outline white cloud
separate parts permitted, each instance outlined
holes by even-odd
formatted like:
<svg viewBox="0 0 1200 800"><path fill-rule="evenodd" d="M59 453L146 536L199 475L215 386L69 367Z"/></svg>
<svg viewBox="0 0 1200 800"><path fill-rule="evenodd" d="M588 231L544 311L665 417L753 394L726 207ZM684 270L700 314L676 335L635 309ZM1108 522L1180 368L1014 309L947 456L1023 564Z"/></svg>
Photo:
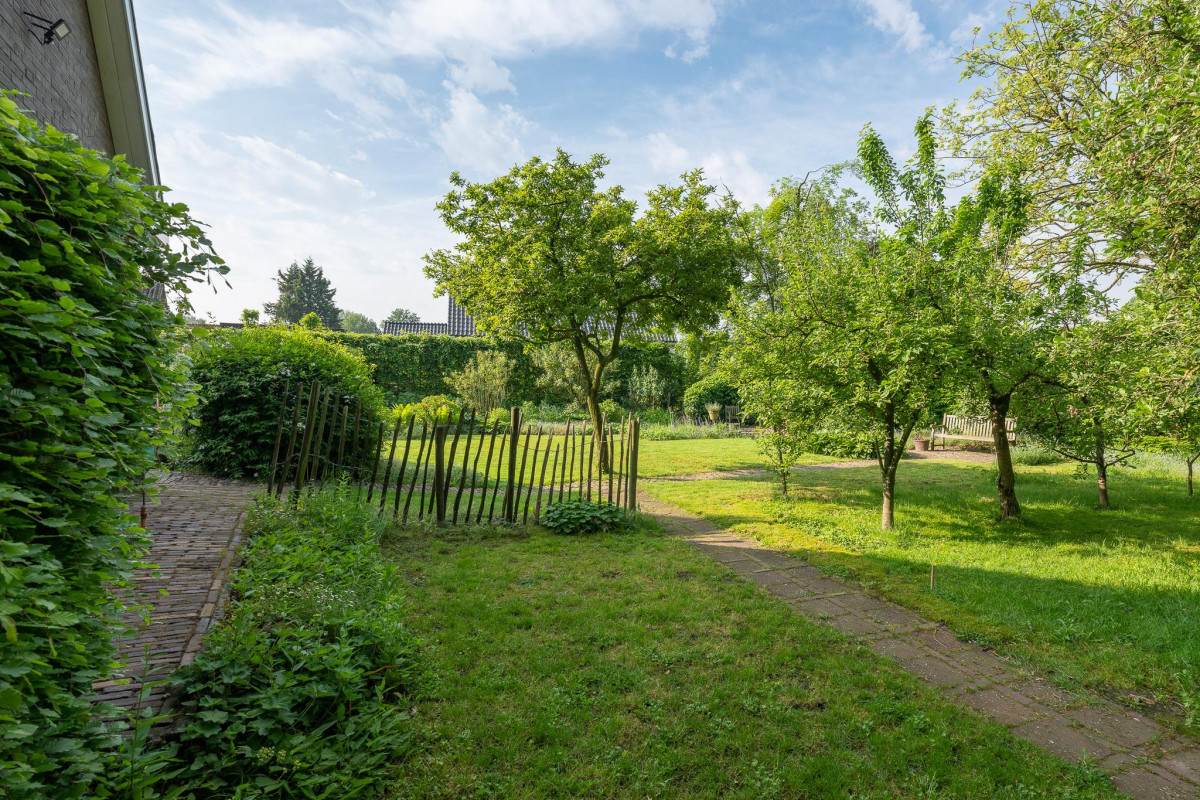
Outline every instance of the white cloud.
<svg viewBox="0 0 1200 800"><path fill-rule="evenodd" d="M719 190L729 189L743 205L763 204L767 199L772 179L753 167L745 153L739 150L735 150L729 153L714 153L703 160L701 164L707 181L717 186Z"/></svg>
<svg viewBox="0 0 1200 800"><path fill-rule="evenodd" d="M532 127L530 122L509 105L502 104L490 109L471 91L448 83L449 96L446 114L435 133L437 143L454 164L489 173L499 172L523 158L520 135Z"/></svg>
<svg viewBox="0 0 1200 800"><path fill-rule="evenodd" d="M499 65L490 57L475 52L468 54L449 66L448 74L451 81L462 88L483 93L503 91L515 91L509 70Z"/></svg>
<svg viewBox="0 0 1200 800"><path fill-rule="evenodd" d="M196 217L211 225L218 252L232 268L228 277L232 290L221 286L217 294L198 288L191 300L201 312L211 311L222 321L236 320L242 308L256 308L276 294L272 276L291 261L311 256L323 266L336 289L338 306L380 319L396 306L404 306L435 318L444 314L444 302L432 299L432 283L424 279L420 258L429 248L449 246L453 240L436 215L434 197L415 197L401 202L379 203L375 192L358 179L320 163L296 151L261 138L207 134L193 128L179 128L160 138L157 148L164 172L181 190L170 192L169 199L187 203Z"/></svg>
<svg viewBox="0 0 1200 800"><path fill-rule="evenodd" d="M859 0L870 12L871 25L884 32L897 36L908 53L918 53L932 43L933 38L927 31L918 14L913 8L909 0Z"/></svg>
<svg viewBox="0 0 1200 800"><path fill-rule="evenodd" d="M649 147L651 163L655 170L677 173L693 166L690 162L687 149L680 146L668 135L662 132L656 132L647 137Z"/></svg>

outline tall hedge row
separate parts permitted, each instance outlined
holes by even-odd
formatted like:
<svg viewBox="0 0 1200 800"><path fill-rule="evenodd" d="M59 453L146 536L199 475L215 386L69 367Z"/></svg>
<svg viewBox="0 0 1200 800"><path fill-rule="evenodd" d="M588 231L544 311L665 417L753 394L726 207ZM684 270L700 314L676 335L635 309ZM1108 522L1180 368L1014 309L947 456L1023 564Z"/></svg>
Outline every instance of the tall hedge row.
<svg viewBox="0 0 1200 800"><path fill-rule="evenodd" d="M426 396L450 393L444 378L464 367L478 351L496 349L505 353L513 360L514 370L510 386L510 401L516 404L537 400L536 380L538 373L532 361L519 344L509 342L493 343L481 338L418 334L398 336L333 332L321 332L322 337L360 352L374 367L374 380L383 392L388 403L412 402Z"/></svg>
<svg viewBox="0 0 1200 800"><path fill-rule="evenodd" d="M565 402L565 398L546 398L537 385L539 370L520 344L511 342L494 343L482 338L419 334L396 336L323 331L320 336L358 351L375 367L374 378L389 403L412 402L425 396L449 393L445 378L467 364L478 351L495 349L506 353L515 364L509 398L514 404L559 400ZM622 404L628 403L628 378L635 369L647 364L655 367L663 377L673 403L678 405L683 391L684 362L671 345L657 342L628 342L622 346L622 354L609 370L615 386L613 399Z"/></svg>
<svg viewBox="0 0 1200 800"><path fill-rule="evenodd" d="M209 270L224 271L184 206L167 203L141 185L137 170L82 147L75 138L39 125L21 113L12 99L0 94L0 340L0 613L0 797L106 797L119 740L90 705L92 682L109 676L114 655L110 640L119 610L107 586L127 578L140 551L141 533L122 504L141 484L163 432L178 427L174 418L189 401L172 332L177 321L143 291L156 282L179 291Z"/></svg>

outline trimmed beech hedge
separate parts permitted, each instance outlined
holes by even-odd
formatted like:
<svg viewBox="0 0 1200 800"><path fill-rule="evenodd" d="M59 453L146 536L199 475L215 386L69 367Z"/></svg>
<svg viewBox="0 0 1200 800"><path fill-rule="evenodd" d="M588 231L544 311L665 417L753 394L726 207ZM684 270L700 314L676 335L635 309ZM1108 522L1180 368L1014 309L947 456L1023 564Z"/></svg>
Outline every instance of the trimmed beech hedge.
<svg viewBox="0 0 1200 800"><path fill-rule="evenodd" d="M361 353L374 367L373 379L381 389L388 404L415 402L426 396L447 394L450 390L444 379L452 373L461 370L480 350L500 350L512 359L514 366L509 398L514 405L537 399L537 369L520 344L507 342L493 343L481 338L453 337L446 335L413 334L400 336L333 332L319 332L321 337Z"/></svg>
<svg viewBox="0 0 1200 800"><path fill-rule="evenodd" d="M122 500L141 488L164 432L178 429L181 413L190 400L173 332L181 321L144 291L156 284L185 294L191 281L225 270L184 205L169 203L141 184L138 170L85 148L72 136L44 127L20 113L14 100L0 93L0 339L0 590L0 798L112 797L121 781L123 740L112 732L110 712L91 706L92 682L110 677L114 656L111 640L120 610L108 587L128 580L144 540Z"/></svg>

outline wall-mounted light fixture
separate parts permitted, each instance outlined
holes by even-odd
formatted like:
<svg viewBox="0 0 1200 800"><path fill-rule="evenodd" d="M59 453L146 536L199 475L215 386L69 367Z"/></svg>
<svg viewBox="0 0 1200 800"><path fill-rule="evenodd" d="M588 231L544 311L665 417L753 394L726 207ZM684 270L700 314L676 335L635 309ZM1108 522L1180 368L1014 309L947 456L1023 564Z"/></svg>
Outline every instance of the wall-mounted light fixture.
<svg viewBox="0 0 1200 800"><path fill-rule="evenodd" d="M30 33L36 36L40 36L43 46L66 38L70 33L70 29L64 19L53 21L28 12L22 12L27 19L27 23L31 28ZM36 28L39 33L31 29Z"/></svg>

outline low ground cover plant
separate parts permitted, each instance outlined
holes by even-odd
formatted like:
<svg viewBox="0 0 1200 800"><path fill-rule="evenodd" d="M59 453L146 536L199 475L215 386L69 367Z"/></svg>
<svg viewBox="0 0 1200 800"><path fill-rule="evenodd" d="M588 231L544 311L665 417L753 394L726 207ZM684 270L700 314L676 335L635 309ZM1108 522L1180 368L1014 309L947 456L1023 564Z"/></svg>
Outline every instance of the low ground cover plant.
<svg viewBox="0 0 1200 800"><path fill-rule="evenodd" d="M204 652L175 676L174 683L183 694L179 756L184 766L175 781L201 796L255 798L370 797L391 763L410 747L411 728L403 698L414 690L420 677L418 644L404 623L405 611L398 567L380 560L378 546L384 523L347 490L329 489L303 497L298 505L267 501L250 511L243 565L236 574L231 614L206 639Z"/></svg>
<svg viewBox="0 0 1200 800"><path fill-rule="evenodd" d="M611 532L628 526L627 513L615 504L609 503L596 504L582 501L560 503L550 506L543 519L543 525L552 532L561 535L578 535Z"/></svg>

